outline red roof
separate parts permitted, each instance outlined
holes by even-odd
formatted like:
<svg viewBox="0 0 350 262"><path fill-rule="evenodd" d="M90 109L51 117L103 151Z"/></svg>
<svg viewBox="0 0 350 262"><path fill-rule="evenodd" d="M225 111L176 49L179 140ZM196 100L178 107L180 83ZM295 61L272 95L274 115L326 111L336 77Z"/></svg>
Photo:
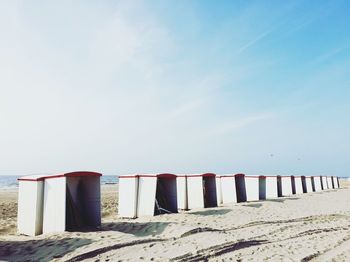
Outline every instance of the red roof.
<svg viewBox="0 0 350 262"><path fill-rule="evenodd" d="M123 175L118 177L119 179L128 178L136 178L140 177L157 178L176 178L176 175L168 173L162 173L160 174L143 174L127 175Z"/></svg>
<svg viewBox="0 0 350 262"><path fill-rule="evenodd" d="M101 173L86 171L77 171L73 172L65 173L50 175L39 175L27 176L19 178L17 179L20 181L42 181L46 179L58 178L63 177L71 177L90 176L102 176L102 174Z"/></svg>

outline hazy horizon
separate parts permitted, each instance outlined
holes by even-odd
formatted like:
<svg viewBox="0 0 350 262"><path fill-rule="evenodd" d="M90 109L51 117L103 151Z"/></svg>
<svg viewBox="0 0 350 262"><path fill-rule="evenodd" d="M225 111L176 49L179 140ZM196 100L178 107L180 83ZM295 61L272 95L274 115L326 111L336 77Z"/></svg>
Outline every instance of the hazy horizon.
<svg viewBox="0 0 350 262"><path fill-rule="evenodd" d="M166 172L171 173L197 173L201 172L291 175L325 175L348 176L350 145L350 102L350 15L350 1L149 1L62 1L54 2L32 1L0 1L0 8L0 92L0 175L14 175L81 170L90 170L110 174Z"/></svg>

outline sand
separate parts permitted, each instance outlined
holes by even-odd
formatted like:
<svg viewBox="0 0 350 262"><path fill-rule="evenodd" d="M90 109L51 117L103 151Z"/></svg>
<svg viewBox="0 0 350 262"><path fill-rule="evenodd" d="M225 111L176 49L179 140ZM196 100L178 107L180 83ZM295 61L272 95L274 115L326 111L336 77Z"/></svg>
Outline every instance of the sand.
<svg viewBox="0 0 350 262"><path fill-rule="evenodd" d="M137 260L152 261L238 261L345 261L350 261L350 189L347 183L342 183L343 188L264 201L226 205L218 208L200 209L181 213L134 219L121 219L116 217L117 201L117 186L102 186L102 207L103 221L101 230L94 232L69 232L28 237L16 234L16 205L17 192L0 192L1 213L0 226L0 260L19 261L29 260L30 261L46 260L61 261L133 261Z"/></svg>

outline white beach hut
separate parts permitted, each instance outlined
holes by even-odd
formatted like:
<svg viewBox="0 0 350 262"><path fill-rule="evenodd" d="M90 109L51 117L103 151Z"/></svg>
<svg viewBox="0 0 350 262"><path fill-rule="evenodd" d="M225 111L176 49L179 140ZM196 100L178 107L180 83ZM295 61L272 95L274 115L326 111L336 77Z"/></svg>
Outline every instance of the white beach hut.
<svg viewBox="0 0 350 262"><path fill-rule="evenodd" d="M187 185L188 207L189 209L198 208L217 207L216 179L216 175L212 173L207 173L203 174L197 174L187 175Z"/></svg>
<svg viewBox="0 0 350 262"><path fill-rule="evenodd" d="M312 177L308 176L306 178L305 176L306 188L306 192L309 193L313 192L314 190L313 191L314 186L313 185L313 181Z"/></svg>
<svg viewBox="0 0 350 262"><path fill-rule="evenodd" d="M245 185L246 197L246 201L256 201L264 199L266 199L266 177L262 176L249 176L245 175L244 177Z"/></svg>
<svg viewBox="0 0 350 262"><path fill-rule="evenodd" d="M18 179L19 183L18 200L18 216L17 220L18 232L25 235L34 236L42 234L43 212L44 188L44 177L46 176L40 175L34 176L28 176L22 177Z"/></svg>
<svg viewBox="0 0 350 262"><path fill-rule="evenodd" d="M178 213L177 196L177 188L176 175L170 174L141 174L137 176L139 179L138 190L137 213L137 217L146 216L152 216L161 214L166 213Z"/></svg>
<svg viewBox="0 0 350 262"><path fill-rule="evenodd" d="M51 175L30 176L19 178L18 222L18 231L23 234L30 235L37 235L42 233L70 231L78 230L90 226L100 226L101 222L100 195L100 173L81 171L75 172Z"/></svg>
<svg viewBox="0 0 350 262"><path fill-rule="evenodd" d="M244 174L236 174L235 177L236 190L237 202L254 201L256 201L266 199L266 177L264 176L248 176Z"/></svg>
<svg viewBox="0 0 350 262"><path fill-rule="evenodd" d="M284 196L291 196L293 194L293 190L295 193L295 181L294 177L290 176L280 176L281 178L281 184L282 190L281 195Z"/></svg>
<svg viewBox="0 0 350 262"><path fill-rule="evenodd" d="M176 182L177 180L177 201L178 209L183 210L188 210L188 202L187 183L187 176L185 175L177 175Z"/></svg>
<svg viewBox="0 0 350 262"><path fill-rule="evenodd" d="M334 189L333 181L332 177L328 176L327 175L327 179L328 189Z"/></svg>
<svg viewBox="0 0 350 262"><path fill-rule="evenodd" d="M333 176L332 177L332 181L335 189L336 187L336 189L340 187L338 185L338 181L337 177Z"/></svg>
<svg viewBox="0 0 350 262"><path fill-rule="evenodd" d="M216 187L217 199L217 203L218 205L223 204L222 188L221 178L222 177L217 175L216 178Z"/></svg>
<svg viewBox="0 0 350 262"><path fill-rule="evenodd" d="M314 176L313 178L314 184L314 188L315 192L321 191L322 189L322 177L320 176Z"/></svg>
<svg viewBox="0 0 350 262"><path fill-rule="evenodd" d="M137 175L122 175L120 176L119 177L119 186L118 209L118 215L121 217L132 218L136 218L137 216L137 208L138 192L139 176Z"/></svg>
<svg viewBox="0 0 350 262"><path fill-rule="evenodd" d="M327 177L325 176L321 176L322 185L322 189L325 190L329 189L328 188Z"/></svg>
<svg viewBox="0 0 350 262"><path fill-rule="evenodd" d="M49 175L30 176L19 178L18 217L18 232L24 234L34 236L42 233L59 232L70 230L74 231L89 226L100 226L101 222L100 189L100 173L81 171L61 174Z"/></svg>
<svg viewBox="0 0 350 262"><path fill-rule="evenodd" d="M305 184L305 180L304 177L300 176L294 176L295 186L295 194L301 194L305 193L306 188Z"/></svg>
<svg viewBox="0 0 350 262"><path fill-rule="evenodd" d="M44 197L43 220L43 233L70 231L75 231L87 227L97 227L101 225L101 211L100 188L100 173L83 171L75 172L65 173L44 177Z"/></svg>
<svg viewBox="0 0 350 262"><path fill-rule="evenodd" d="M237 203L236 186L236 181L235 183L236 176L234 175L223 175L222 177L221 175L221 180L222 196L223 204L232 203Z"/></svg>
<svg viewBox="0 0 350 262"><path fill-rule="evenodd" d="M278 177L276 176L266 176L266 199L275 198L277 198L279 196L278 193Z"/></svg>

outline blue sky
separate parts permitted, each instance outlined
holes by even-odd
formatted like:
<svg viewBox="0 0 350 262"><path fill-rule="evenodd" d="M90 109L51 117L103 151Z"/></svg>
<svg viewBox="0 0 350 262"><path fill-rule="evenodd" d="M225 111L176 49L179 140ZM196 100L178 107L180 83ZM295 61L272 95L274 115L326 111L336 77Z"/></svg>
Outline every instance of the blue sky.
<svg viewBox="0 0 350 262"><path fill-rule="evenodd" d="M77 170L94 170L112 174L151 172L195 173L199 172L298 175L327 174L349 176L350 130L349 114L350 110L350 3L346 1L96 1L64 1L54 2L32 1L0 1L0 8L0 92L0 174L20 174Z"/></svg>

